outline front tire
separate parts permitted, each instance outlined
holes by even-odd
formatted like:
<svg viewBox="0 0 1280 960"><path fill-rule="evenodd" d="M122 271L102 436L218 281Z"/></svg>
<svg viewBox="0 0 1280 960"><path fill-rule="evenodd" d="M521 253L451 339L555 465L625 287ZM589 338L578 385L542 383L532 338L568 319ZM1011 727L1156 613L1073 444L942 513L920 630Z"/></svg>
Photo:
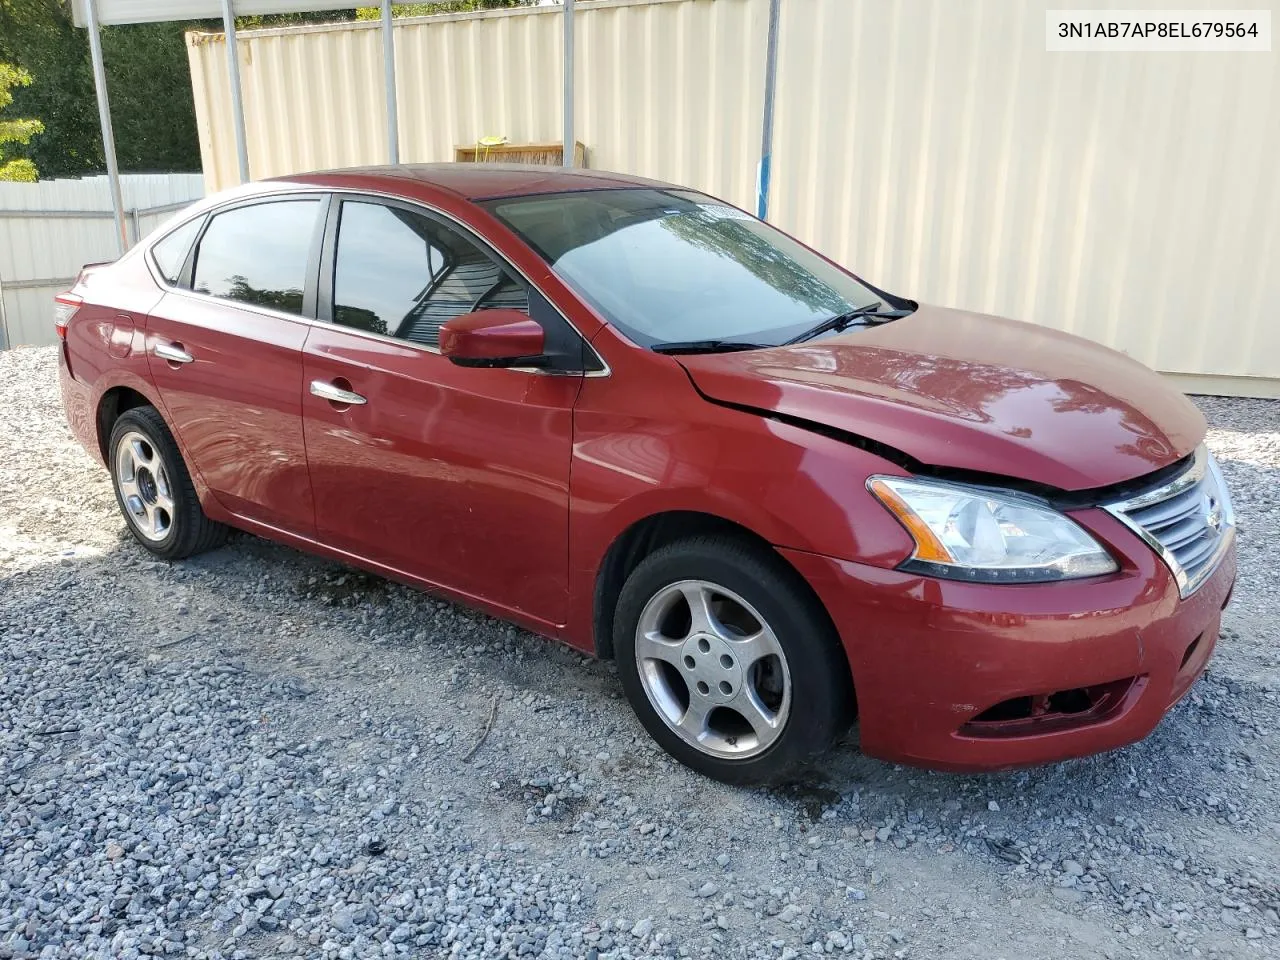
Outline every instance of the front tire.
<svg viewBox="0 0 1280 960"><path fill-rule="evenodd" d="M159 412L151 406L129 409L114 424L109 442L109 465L117 501L131 533L140 544L155 556L168 560L181 559L219 546L226 540L229 530L205 515L178 447Z"/></svg>
<svg viewBox="0 0 1280 960"><path fill-rule="evenodd" d="M799 575L768 549L729 538L707 536L665 545L643 560L631 574L621 592L614 622L614 647L624 691L648 733L673 757L700 773L730 784L781 783L828 750L850 724L853 698L847 663L827 615Z"/></svg>

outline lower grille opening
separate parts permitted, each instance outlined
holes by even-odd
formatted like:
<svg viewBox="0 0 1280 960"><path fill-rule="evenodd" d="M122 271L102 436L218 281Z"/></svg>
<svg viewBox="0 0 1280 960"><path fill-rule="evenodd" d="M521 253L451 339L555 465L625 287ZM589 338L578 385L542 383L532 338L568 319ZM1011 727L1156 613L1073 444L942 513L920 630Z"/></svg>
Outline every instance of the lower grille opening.
<svg viewBox="0 0 1280 960"><path fill-rule="evenodd" d="M1025 719L1032 716L1033 708L1033 698L1028 696L1010 699L995 705L977 716L969 723L1000 723L1008 721Z"/></svg>
<svg viewBox="0 0 1280 960"><path fill-rule="evenodd" d="M1100 722L1119 711L1130 694L1145 685L1145 677L1130 677L1103 684L1011 698L1000 702L983 711L962 726L958 732L963 736L986 737L1006 737L1029 736Z"/></svg>
<svg viewBox="0 0 1280 960"><path fill-rule="evenodd" d="M1057 712L1065 714L1073 714L1087 712L1094 704L1094 700L1087 687L1056 692L1049 698L1049 713Z"/></svg>
<svg viewBox="0 0 1280 960"><path fill-rule="evenodd" d="M1075 688L1041 696L1023 696L1004 701L979 714L971 723L997 723L1058 714L1068 715L1086 712L1094 705L1095 699L1090 692L1091 688Z"/></svg>

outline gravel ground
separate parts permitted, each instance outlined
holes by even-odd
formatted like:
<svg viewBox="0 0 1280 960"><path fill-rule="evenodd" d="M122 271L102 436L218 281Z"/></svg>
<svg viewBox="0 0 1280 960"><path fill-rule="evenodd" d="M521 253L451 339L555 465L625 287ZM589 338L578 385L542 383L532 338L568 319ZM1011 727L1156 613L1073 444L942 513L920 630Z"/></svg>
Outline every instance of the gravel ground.
<svg viewBox="0 0 1280 960"><path fill-rule="evenodd" d="M1028 958L1157 956L1280 957L1280 587L1268 547L1280 534L1280 402L1202 400L1241 517L1241 577L1213 669L1146 742L1105 756L1023 772L967 778L880 764L845 748L805 782L777 790L738 791L702 779L665 759L632 717L611 668L431 597L250 537L180 565L153 562L125 534L104 472L71 440L58 402L52 348L0 354L0 957L196 957L791 957L833 953L865 957Z"/></svg>

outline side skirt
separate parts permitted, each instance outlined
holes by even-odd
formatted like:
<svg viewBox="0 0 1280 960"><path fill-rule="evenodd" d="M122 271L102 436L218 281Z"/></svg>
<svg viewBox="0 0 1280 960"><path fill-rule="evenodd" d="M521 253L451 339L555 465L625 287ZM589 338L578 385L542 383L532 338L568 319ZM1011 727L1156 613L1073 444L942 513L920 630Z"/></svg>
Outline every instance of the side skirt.
<svg viewBox="0 0 1280 960"><path fill-rule="evenodd" d="M466 606L501 620L513 623L544 638L564 643L565 625L551 623L519 611L465 592L450 588L391 566L386 565L233 513L213 518L246 532L309 553L342 562L428 593L451 602Z"/></svg>

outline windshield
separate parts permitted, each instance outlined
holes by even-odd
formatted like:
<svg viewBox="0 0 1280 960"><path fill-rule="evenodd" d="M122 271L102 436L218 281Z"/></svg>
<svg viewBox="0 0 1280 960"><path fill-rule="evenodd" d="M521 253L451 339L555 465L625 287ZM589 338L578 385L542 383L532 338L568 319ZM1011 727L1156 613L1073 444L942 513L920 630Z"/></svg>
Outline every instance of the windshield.
<svg viewBox="0 0 1280 960"><path fill-rule="evenodd" d="M695 340L730 340L777 345L835 315L873 305L883 297L775 229L734 208L693 192L630 189L519 197L489 201L485 205L538 252L568 284L629 338L644 346Z"/></svg>

